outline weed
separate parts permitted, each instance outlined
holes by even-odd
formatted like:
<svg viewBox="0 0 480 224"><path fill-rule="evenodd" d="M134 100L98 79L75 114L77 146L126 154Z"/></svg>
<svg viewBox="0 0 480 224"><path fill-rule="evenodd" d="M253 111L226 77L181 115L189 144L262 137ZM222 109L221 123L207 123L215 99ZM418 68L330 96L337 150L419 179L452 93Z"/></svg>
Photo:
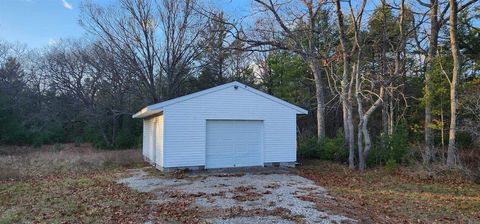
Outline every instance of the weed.
<svg viewBox="0 0 480 224"><path fill-rule="evenodd" d="M58 152L63 150L64 148L62 144L57 143L53 145L53 151Z"/></svg>
<svg viewBox="0 0 480 224"><path fill-rule="evenodd" d="M386 162L385 167L384 167L388 174L389 173L393 173L398 170L398 165L396 161L397 160L391 159L390 159Z"/></svg>

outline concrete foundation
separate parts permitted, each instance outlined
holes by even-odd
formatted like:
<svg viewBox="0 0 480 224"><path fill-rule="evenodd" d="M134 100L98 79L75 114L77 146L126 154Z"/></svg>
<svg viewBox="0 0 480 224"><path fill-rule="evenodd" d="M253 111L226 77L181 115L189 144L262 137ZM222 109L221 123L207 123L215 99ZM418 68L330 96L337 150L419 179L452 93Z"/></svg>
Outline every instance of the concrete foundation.
<svg viewBox="0 0 480 224"><path fill-rule="evenodd" d="M243 167L219 168L210 169L206 169L205 166L195 166L173 167L165 167L159 166L153 161L148 158L149 157L143 156L144 160L153 166L157 169L163 172L172 172L180 170L195 171L209 170L214 171L230 170L231 171L239 170L239 171L243 170L254 169L261 169L262 167L263 166ZM296 166L297 162L273 162L269 163L264 163L264 167L274 167L289 168L293 168Z"/></svg>
<svg viewBox="0 0 480 224"><path fill-rule="evenodd" d="M274 162L270 163L264 163L264 166L267 167L285 167L294 168L296 166L297 162Z"/></svg>
<svg viewBox="0 0 480 224"><path fill-rule="evenodd" d="M203 166L194 166L176 167L168 167L154 166L158 169L164 172L172 172L180 170L195 171L201 170L205 170L205 167Z"/></svg>

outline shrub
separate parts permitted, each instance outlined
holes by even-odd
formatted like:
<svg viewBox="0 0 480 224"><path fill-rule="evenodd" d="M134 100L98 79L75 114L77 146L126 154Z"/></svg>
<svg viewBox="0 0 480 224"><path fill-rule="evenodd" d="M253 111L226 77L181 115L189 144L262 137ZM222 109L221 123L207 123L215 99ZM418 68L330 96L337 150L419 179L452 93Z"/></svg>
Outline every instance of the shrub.
<svg viewBox="0 0 480 224"><path fill-rule="evenodd" d="M130 130L125 129L121 129L116 138L115 147L116 148L124 149L127 148L131 148L135 146L136 144L136 136L135 136L128 131Z"/></svg>
<svg viewBox="0 0 480 224"><path fill-rule="evenodd" d="M298 157L304 159L317 159L337 161L345 161L348 157L348 153L344 145L344 139L343 135L340 131L335 138L324 138L319 141L316 137L309 138L302 140L298 148Z"/></svg>
<svg viewBox="0 0 480 224"><path fill-rule="evenodd" d="M385 170L389 173L392 173L396 171L398 169L398 165L395 159L390 159L386 162L385 166Z"/></svg>
<svg viewBox="0 0 480 224"><path fill-rule="evenodd" d="M49 130L41 130L39 131L31 132L29 135L31 140L30 140L32 145L37 148L43 146L41 145L50 144L56 142L61 142L62 138L58 137L56 133Z"/></svg>
<svg viewBox="0 0 480 224"><path fill-rule="evenodd" d="M457 132L456 141L458 148L464 149L469 148L475 147L474 146L474 140L472 136L469 133L465 132Z"/></svg>
<svg viewBox="0 0 480 224"><path fill-rule="evenodd" d="M375 165L384 165L391 160L398 164L404 164L408 163L407 155L409 151L408 137L405 128L400 127L395 130L393 134L385 137L383 141L384 145L379 142L371 149L367 162L370 166Z"/></svg>
<svg viewBox="0 0 480 224"><path fill-rule="evenodd" d="M319 159L320 157L320 148L316 138L307 138L300 141L302 142L299 145L297 154L299 158L308 159Z"/></svg>

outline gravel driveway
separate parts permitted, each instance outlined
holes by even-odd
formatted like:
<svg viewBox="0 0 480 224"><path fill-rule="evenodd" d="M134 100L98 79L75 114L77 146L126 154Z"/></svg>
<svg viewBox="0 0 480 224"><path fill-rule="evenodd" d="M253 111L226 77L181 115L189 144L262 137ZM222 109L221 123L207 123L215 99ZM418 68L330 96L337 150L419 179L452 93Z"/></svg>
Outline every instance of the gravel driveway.
<svg viewBox="0 0 480 224"><path fill-rule="evenodd" d="M152 168L142 168L129 170L130 177L122 179L118 182L125 184L134 189L143 192L152 192L157 198L150 203L160 206L164 206L166 216L172 215L183 216L190 215L198 221L210 223L356 223L355 220L339 215L332 214L322 211L316 205L314 201L332 199L326 193L325 189L316 185L310 180L280 169L270 171L263 169L259 172L254 170L243 172L220 171L183 174L171 176L166 176ZM179 213L178 209L172 210L176 206L182 207Z"/></svg>

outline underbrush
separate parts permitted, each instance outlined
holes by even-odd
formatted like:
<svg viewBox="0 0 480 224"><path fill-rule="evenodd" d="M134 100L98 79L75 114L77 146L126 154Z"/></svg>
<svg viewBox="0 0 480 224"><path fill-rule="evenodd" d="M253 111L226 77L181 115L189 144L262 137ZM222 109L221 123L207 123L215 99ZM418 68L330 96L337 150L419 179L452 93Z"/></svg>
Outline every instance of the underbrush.
<svg viewBox="0 0 480 224"><path fill-rule="evenodd" d="M319 140L315 137L303 139L300 140L300 144L298 148L298 157L301 159L316 159L336 161L341 162L346 161L348 157L348 153L345 149L344 142L344 138L340 131L335 138L324 138Z"/></svg>
<svg viewBox="0 0 480 224"><path fill-rule="evenodd" d="M112 151L102 150L98 150L87 144L76 145L72 144L57 144L53 145L43 146L41 148L23 147L2 147L2 156L0 153L0 180L23 179L37 177L41 177L54 174L69 173L83 173L95 170L100 170L108 168L123 167L129 167L136 166L142 163L142 156L140 150L118 150Z"/></svg>
<svg viewBox="0 0 480 224"><path fill-rule="evenodd" d="M475 182L480 183L480 148L473 148L469 149L459 150L459 155L461 163L463 168L469 171L469 175L471 179L475 180Z"/></svg>
<svg viewBox="0 0 480 224"><path fill-rule="evenodd" d="M371 149L367 161L369 167L389 165L387 166L394 167L401 164L404 165L409 164L414 156L411 152L406 131L402 130L399 128L391 135L389 135L378 140ZM346 147L343 133L341 130L337 132L336 137L332 138L325 137L325 138L319 140L315 137L300 139L298 149L298 156L301 160L312 159L316 159L339 162L347 162L349 152ZM355 145L355 156L356 158L357 148Z"/></svg>
<svg viewBox="0 0 480 224"><path fill-rule="evenodd" d="M414 160L414 156L412 155L408 141L408 137L406 131L398 129L393 134L382 137L382 139L372 147L367 160L367 165L371 167L374 166L381 166L394 167L400 164L407 165Z"/></svg>

